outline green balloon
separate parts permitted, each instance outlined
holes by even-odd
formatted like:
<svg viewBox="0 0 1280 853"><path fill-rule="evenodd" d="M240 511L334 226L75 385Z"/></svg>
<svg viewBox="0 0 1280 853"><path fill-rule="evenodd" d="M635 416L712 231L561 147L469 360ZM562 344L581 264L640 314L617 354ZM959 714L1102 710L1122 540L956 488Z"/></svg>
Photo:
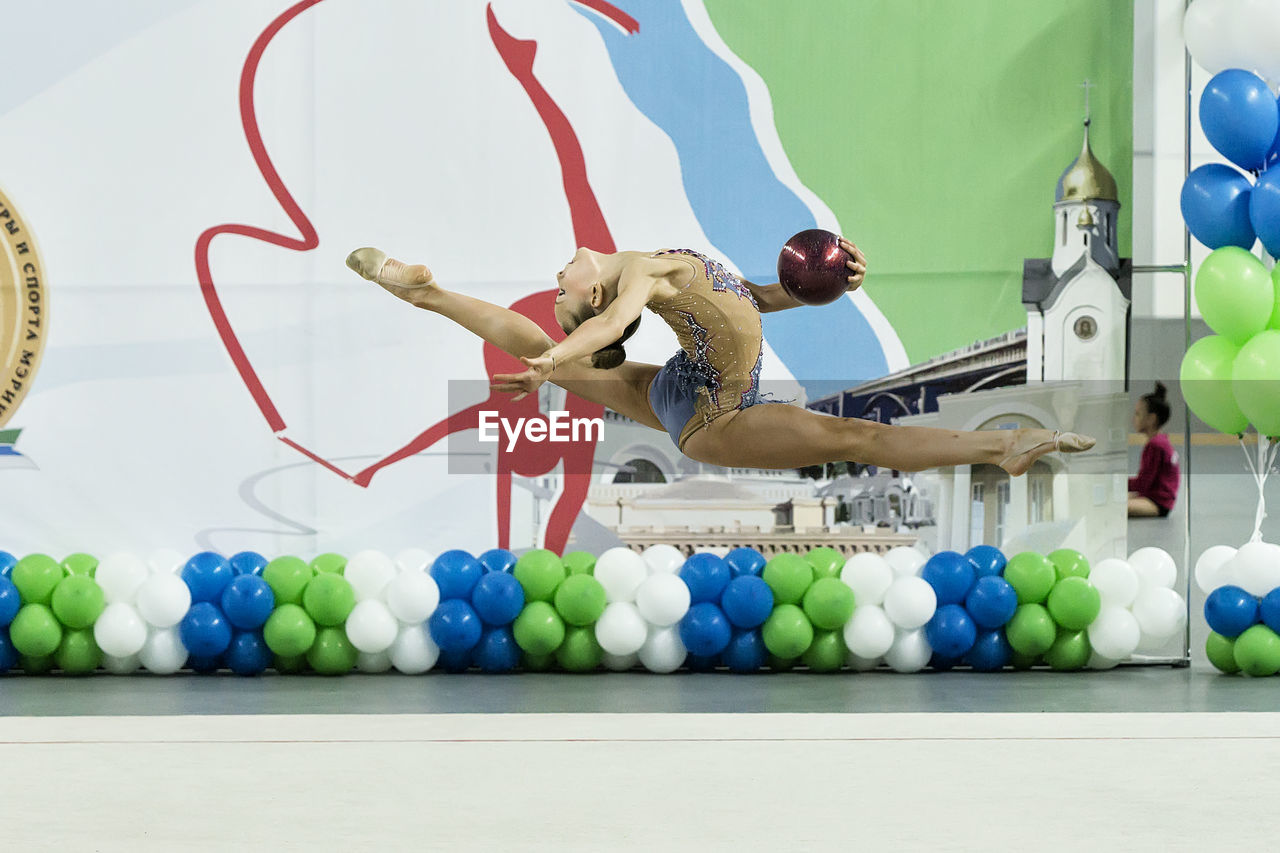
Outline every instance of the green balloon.
<svg viewBox="0 0 1280 853"><path fill-rule="evenodd" d="M316 573L343 574L347 561L346 557L340 554L334 553L327 553L316 556L309 564L310 568Z"/></svg>
<svg viewBox="0 0 1280 853"><path fill-rule="evenodd" d="M518 646L528 655L548 655L554 652L565 639L566 629L564 621L552 605L545 601L535 600L527 603L512 625L513 636Z"/></svg>
<svg viewBox="0 0 1280 853"><path fill-rule="evenodd" d="M1232 390L1240 410L1263 436L1280 436L1280 330L1266 330L1257 334L1242 347L1233 364L1232 375Z"/></svg>
<svg viewBox="0 0 1280 853"><path fill-rule="evenodd" d="M328 572L322 572L315 575L305 586L302 598L302 604L307 613L318 626L327 627L341 625L352 611L356 603L354 591L350 583L342 575ZM312 663L313 668L320 670Z"/></svg>
<svg viewBox="0 0 1280 853"><path fill-rule="evenodd" d="M802 662L813 672L837 672L843 667L848 654L848 650L843 638L843 632L838 630L815 631L813 640L801 657Z"/></svg>
<svg viewBox="0 0 1280 853"><path fill-rule="evenodd" d="M317 634L316 626L313 620L301 606L291 603L277 606L268 618L263 628L263 635L265 643L274 654L281 657L292 657L304 655L315 641Z"/></svg>
<svg viewBox="0 0 1280 853"><path fill-rule="evenodd" d="M1227 434L1244 433L1249 421L1240 409L1235 396L1232 379L1234 362L1240 349L1224 336L1210 335L1192 343L1184 356L1180 371L1180 387L1187 406L1211 428Z"/></svg>
<svg viewBox="0 0 1280 853"><path fill-rule="evenodd" d="M762 577L772 590L776 604L798 604L814 579L814 571L812 565L802 557L793 553L782 553L776 555L767 562L763 570Z"/></svg>
<svg viewBox="0 0 1280 853"><path fill-rule="evenodd" d="M1006 636L1013 651L1024 656L1038 657L1050 649L1057 638L1057 627L1048 610L1041 604L1021 604L1006 627Z"/></svg>
<svg viewBox="0 0 1280 853"><path fill-rule="evenodd" d="M277 607L284 604L301 604L304 591L314 573L308 564L296 556L282 556L270 561L262 572L262 578L272 590Z"/></svg>
<svg viewBox="0 0 1280 853"><path fill-rule="evenodd" d="M1211 252L1201 265L1195 279L1195 298L1202 317L1212 330L1240 346L1266 327L1275 306L1275 289L1269 272L1258 257L1237 246L1226 246Z"/></svg>
<svg viewBox="0 0 1280 853"><path fill-rule="evenodd" d="M1073 549L1062 548L1051 552L1048 557L1055 567L1057 580L1061 580L1066 577L1076 577L1087 578L1090 571L1090 564L1083 554Z"/></svg>
<svg viewBox="0 0 1280 853"><path fill-rule="evenodd" d="M53 591L64 575L63 567L50 557L43 554L31 554L24 557L13 566L10 579L17 588L23 603L49 604Z"/></svg>
<svg viewBox="0 0 1280 853"><path fill-rule="evenodd" d="M1210 663L1221 672L1228 674L1238 673L1240 668L1235 659L1234 654L1235 641L1211 631L1206 642L1206 654Z"/></svg>
<svg viewBox="0 0 1280 853"><path fill-rule="evenodd" d="M57 619L66 627L72 629L90 628L105 609L106 604L103 590L91 576L80 574L74 574L62 580L55 588L51 598L51 609Z"/></svg>
<svg viewBox="0 0 1280 853"><path fill-rule="evenodd" d="M780 659L794 659L803 654L814 640L813 626L802 609L794 604L778 604L763 625L762 631L764 645L769 652Z"/></svg>
<svg viewBox="0 0 1280 853"><path fill-rule="evenodd" d="M837 549L824 546L808 550L804 558L809 562L813 569L815 578L838 578L844 566L845 558Z"/></svg>
<svg viewBox="0 0 1280 853"><path fill-rule="evenodd" d="M1015 651L1011 654L1010 661L1011 667L1016 670L1029 670L1040 662L1040 657L1037 655L1024 655Z"/></svg>
<svg viewBox="0 0 1280 853"><path fill-rule="evenodd" d="M551 670L555 662L555 653L532 655L525 653L522 657L521 665L524 670L534 672L543 672Z"/></svg>
<svg viewBox="0 0 1280 853"><path fill-rule="evenodd" d="M53 657L58 668L71 675L93 673L102 663L102 653L95 641L91 629L66 631Z"/></svg>
<svg viewBox="0 0 1280 853"><path fill-rule="evenodd" d="M552 601L557 588L566 576L566 571L563 563L557 555L546 549L534 549L520 556L513 568L513 574L523 587L527 602L541 601L546 602Z"/></svg>
<svg viewBox="0 0 1280 853"><path fill-rule="evenodd" d="M851 620L855 604L853 591L847 584L835 577L819 577L805 593L802 600L803 610L816 628L827 630L841 628Z"/></svg>
<svg viewBox="0 0 1280 853"><path fill-rule="evenodd" d="M1269 329L1280 329L1280 266L1271 269L1271 279L1273 288L1274 300L1274 304L1267 327Z"/></svg>
<svg viewBox="0 0 1280 853"><path fill-rule="evenodd" d="M571 627L566 632L565 638L555 653L556 660L563 669L572 672L589 672L598 668L602 662L603 651L595 637L594 629L587 627Z"/></svg>
<svg viewBox="0 0 1280 853"><path fill-rule="evenodd" d="M1061 627L1070 631L1080 631L1086 629L1097 617L1101 607L1100 593L1086 578L1077 576L1070 576L1064 578L1054 585L1047 598L1047 608L1054 621Z"/></svg>
<svg viewBox="0 0 1280 853"><path fill-rule="evenodd" d="M602 584L591 575L585 574L574 574L564 579L557 588L554 597L554 606L566 623L572 626L586 626L596 622L604 612L607 603L605 590Z"/></svg>
<svg viewBox="0 0 1280 853"><path fill-rule="evenodd" d="M41 657L51 655L58 647L62 639L62 629L50 608L44 604L33 603L23 605L9 627L10 639L19 655L30 657Z"/></svg>
<svg viewBox="0 0 1280 853"><path fill-rule="evenodd" d="M1044 655L1046 663L1053 669L1059 671L1076 671L1084 668L1088 662L1092 651L1085 630L1068 630L1060 632L1052 645Z"/></svg>
<svg viewBox="0 0 1280 853"><path fill-rule="evenodd" d="M53 671L55 664L54 656L52 654L37 657L27 656L20 656L20 664L26 675L43 675L51 673Z"/></svg>
<svg viewBox="0 0 1280 853"><path fill-rule="evenodd" d="M587 551L573 551L564 555L563 564L569 575L582 574L593 574L596 557Z"/></svg>
<svg viewBox="0 0 1280 853"><path fill-rule="evenodd" d="M86 553L76 553L68 556L62 561L61 565L67 575L93 575L99 562L97 558Z"/></svg>
<svg viewBox="0 0 1280 853"><path fill-rule="evenodd" d="M272 667L282 674L298 674L304 672L307 666L307 662L305 654L297 654L299 655L285 656L275 655Z"/></svg>
<svg viewBox="0 0 1280 853"><path fill-rule="evenodd" d="M1270 628L1262 624L1256 624L1247 629L1235 639L1233 654L1235 661L1241 671L1250 676L1270 676L1280 672L1280 637Z"/></svg>
<svg viewBox="0 0 1280 853"><path fill-rule="evenodd" d="M349 672L357 662L358 652L348 639L343 629L336 627L323 627L316 634L315 640L306 653L306 662L318 673L326 675L340 675Z"/></svg>
<svg viewBox="0 0 1280 853"><path fill-rule="evenodd" d="M1057 579L1057 571L1054 564L1046 557L1038 553L1028 551L1017 554L1008 561L1003 574L1004 578L1015 590L1019 604L1037 604L1045 600Z"/></svg>
<svg viewBox="0 0 1280 853"><path fill-rule="evenodd" d="M767 656L767 665L772 671L779 672L787 672L793 670L797 664L799 660L798 658L782 658L771 654Z"/></svg>

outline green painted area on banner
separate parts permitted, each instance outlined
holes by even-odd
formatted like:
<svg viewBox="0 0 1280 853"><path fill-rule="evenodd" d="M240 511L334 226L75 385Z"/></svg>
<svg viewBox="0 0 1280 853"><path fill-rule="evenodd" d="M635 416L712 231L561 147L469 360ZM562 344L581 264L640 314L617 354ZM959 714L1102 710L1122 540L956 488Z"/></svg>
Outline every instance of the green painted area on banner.
<svg viewBox="0 0 1280 853"><path fill-rule="evenodd" d="M705 0L713 22L728 46L761 74L769 89L780 140L800 179L833 209L844 232L867 252L870 271L866 289L898 332L912 363L1026 325L1020 299L1023 259L1050 256L1054 232L1051 207L1057 180L1081 148L1085 80L1090 80L1091 147L1116 178L1122 206L1119 237L1121 256L1131 254L1133 5L1112 0L1060 0L1050 3L973 0L952 3L935 0L808 0L792 3Z"/></svg>

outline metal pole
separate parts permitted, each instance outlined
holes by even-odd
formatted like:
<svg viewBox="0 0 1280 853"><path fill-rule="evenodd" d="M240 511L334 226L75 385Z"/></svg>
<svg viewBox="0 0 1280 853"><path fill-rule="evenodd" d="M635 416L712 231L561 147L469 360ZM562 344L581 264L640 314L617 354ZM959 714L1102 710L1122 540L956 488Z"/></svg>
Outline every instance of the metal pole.
<svg viewBox="0 0 1280 853"><path fill-rule="evenodd" d="M1192 465L1190 411L1183 396L1184 418L1184 443L1186 474L1186 500L1187 510L1184 523L1183 563L1186 573L1184 592L1188 610L1184 631L1183 659L1178 666L1187 667L1191 665L1190 649L1191 643L1191 580L1192 576L1191 553L1192 516L1191 471ZM1184 83L1185 93L1184 128L1184 184L1190 172L1191 154L1192 70L1192 61L1189 49L1184 45ZM1184 316L1184 352L1191 344L1191 235L1184 221L1184 255L1183 278ZM1186 9L1192 0L1187 0L1184 6L1184 18Z"/></svg>

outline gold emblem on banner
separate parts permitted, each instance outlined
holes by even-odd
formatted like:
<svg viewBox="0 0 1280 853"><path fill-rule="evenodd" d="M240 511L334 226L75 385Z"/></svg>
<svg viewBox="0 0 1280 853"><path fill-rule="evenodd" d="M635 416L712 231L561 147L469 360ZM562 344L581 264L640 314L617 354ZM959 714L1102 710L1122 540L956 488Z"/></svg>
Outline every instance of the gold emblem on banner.
<svg viewBox="0 0 1280 853"><path fill-rule="evenodd" d="M48 334L48 306L44 280L44 270L32 234L7 195L0 189L0 428L8 422L28 393L38 368Z"/></svg>

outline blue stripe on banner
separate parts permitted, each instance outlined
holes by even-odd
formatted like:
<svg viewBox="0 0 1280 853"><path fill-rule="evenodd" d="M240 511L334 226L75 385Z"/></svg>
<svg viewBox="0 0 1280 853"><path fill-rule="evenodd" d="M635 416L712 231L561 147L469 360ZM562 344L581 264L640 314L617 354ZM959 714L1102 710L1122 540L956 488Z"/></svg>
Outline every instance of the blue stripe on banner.
<svg viewBox="0 0 1280 853"><path fill-rule="evenodd" d="M772 171L752 127L746 90L741 78L698 37L678 0L612 0L613 4L637 18L641 31L628 36L592 12L573 6L600 31L622 86L638 109L670 136L678 152L686 195L707 237L752 281L776 282L776 255L791 234L816 225L812 212ZM794 377L802 381L811 397L885 375L889 370L880 342L861 311L847 298L821 308L803 308L763 315L765 337ZM715 104L714 114L707 114L707 104Z"/></svg>
<svg viewBox="0 0 1280 853"><path fill-rule="evenodd" d="M0 445L0 456L22 456L22 454L16 451L12 446L4 445Z"/></svg>

